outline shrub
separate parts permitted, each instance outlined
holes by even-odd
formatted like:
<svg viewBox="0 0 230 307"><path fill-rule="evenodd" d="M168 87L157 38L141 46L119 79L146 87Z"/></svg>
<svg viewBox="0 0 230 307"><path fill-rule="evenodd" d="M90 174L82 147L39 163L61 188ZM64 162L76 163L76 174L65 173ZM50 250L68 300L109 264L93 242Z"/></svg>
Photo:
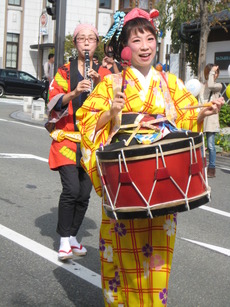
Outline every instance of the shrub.
<svg viewBox="0 0 230 307"><path fill-rule="evenodd" d="M217 133L215 137L215 144L221 147L225 152L229 152L230 150L230 135L225 134L221 134Z"/></svg>
<svg viewBox="0 0 230 307"><path fill-rule="evenodd" d="M222 107L219 114L219 119L221 128L226 127L226 126L230 127L230 105L227 103L225 103Z"/></svg>

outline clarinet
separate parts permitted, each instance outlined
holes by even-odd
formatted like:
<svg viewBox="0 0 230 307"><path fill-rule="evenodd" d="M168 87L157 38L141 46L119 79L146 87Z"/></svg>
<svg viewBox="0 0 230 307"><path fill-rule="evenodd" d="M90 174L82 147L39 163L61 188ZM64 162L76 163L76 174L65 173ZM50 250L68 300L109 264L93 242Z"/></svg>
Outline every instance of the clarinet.
<svg viewBox="0 0 230 307"><path fill-rule="evenodd" d="M89 92L91 93L93 89L93 83L92 79L88 76L88 73L90 69L90 63L89 52L87 51L85 51L85 66L84 75L85 79L90 80L91 82L91 88Z"/></svg>

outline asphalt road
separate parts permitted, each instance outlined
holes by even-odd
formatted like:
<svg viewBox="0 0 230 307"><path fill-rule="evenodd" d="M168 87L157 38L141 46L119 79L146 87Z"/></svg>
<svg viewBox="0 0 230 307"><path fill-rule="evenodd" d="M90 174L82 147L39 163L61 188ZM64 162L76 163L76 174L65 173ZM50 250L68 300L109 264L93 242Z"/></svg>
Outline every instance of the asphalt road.
<svg viewBox="0 0 230 307"><path fill-rule="evenodd" d="M58 173L50 171L47 162L51 139L40 121L35 124L24 123L10 116L11 114L23 110L20 101L6 103L0 100L0 241L1 248L0 269L0 306L84 306L103 306L103 298L100 286L100 266L98 244L101 210L99 197L92 191L90 205L78 237L87 248L89 253L83 258L77 257L65 265L57 261L57 251L60 237L56 234L57 208L58 200L61 189ZM168 307L192 307L229 306L230 296L230 241L229 237L230 229L230 207L229 203L230 193L230 158L218 158L217 177L208 181L212 189L212 201L207 206L179 214L178 219L177 237L169 288Z"/></svg>

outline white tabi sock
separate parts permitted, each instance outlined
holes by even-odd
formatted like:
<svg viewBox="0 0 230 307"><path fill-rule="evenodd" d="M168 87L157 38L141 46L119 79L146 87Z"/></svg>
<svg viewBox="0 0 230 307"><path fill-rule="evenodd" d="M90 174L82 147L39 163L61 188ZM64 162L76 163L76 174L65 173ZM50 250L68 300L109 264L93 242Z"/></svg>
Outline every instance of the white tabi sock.
<svg viewBox="0 0 230 307"><path fill-rule="evenodd" d="M59 250L63 250L68 252L71 248L70 245L70 238L68 237L61 237L60 241L60 245Z"/></svg>
<svg viewBox="0 0 230 307"><path fill-rule="evenodd" d="M79 247L79 249L81 244L80 244L77 240L75 236L70 236L70 240L68 241L70 241L70 245L73 246Z"/></svg>

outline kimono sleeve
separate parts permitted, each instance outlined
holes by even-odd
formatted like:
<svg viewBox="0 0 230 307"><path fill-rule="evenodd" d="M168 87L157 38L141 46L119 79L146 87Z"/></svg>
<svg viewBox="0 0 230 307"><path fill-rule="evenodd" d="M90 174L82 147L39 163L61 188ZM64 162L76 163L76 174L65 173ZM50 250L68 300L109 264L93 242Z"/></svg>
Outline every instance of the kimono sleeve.
<svg viewBox="0 0 230 307"><path fill-rule="evenodd" d="M81 134L81 148L82 156L81 163L83 167L87 172L94 186L96 192L101 196L101 186L97 171L96 158L96 151L100 146L105 144L108 138L110 130L111 123L109 121L101 130L95 131L98 119L100 118L101 114L110 109L111 101L113 96L112 85L110 80L105 77L101 84L100 82L91 94L85 101L81 108L78 109L76 113L76 119L78 128Z"/></svg>
<svg viewBox="0 0 230 307"><path fill-rule="evenodd" d="M50 101L57 95L62 96L59 94L63 94L63 95L69 92L69 81L68 74L69 76L69 71L68 67L64 66L60 67L62 68L59 68L51 83L50 82L49 91L49 101Z"/></svg>
<svg viewBox="0 0 230 307"><path fill-rule="evenodd" d="M168 82L171 95L172 98L176 109L177 115L176 124L179 129L183 129L188 130L195 132L197 132L201 130L201 126L197 124L197 117L199 112L199 108L193 109L179 109L189 105L193 106L198 104L198 102L196 98L187 90L182 80L181 80L174 75L170 74L169 74L168 78Z"/></svg>
<svg viewBox="0 0 230 307"><path fill-rule="evenodd" d="M60 100L69 90L69 80L68 75L69 75L68 71L68 67L69 66L65 65L58 69L58 70L49 87L49 101L47 105L47 108L49 116L49 122L56 122L60 120L63 117L68 115L68 108L63 108L62 110L58 111L54 111L55 106Z"/></svg>

